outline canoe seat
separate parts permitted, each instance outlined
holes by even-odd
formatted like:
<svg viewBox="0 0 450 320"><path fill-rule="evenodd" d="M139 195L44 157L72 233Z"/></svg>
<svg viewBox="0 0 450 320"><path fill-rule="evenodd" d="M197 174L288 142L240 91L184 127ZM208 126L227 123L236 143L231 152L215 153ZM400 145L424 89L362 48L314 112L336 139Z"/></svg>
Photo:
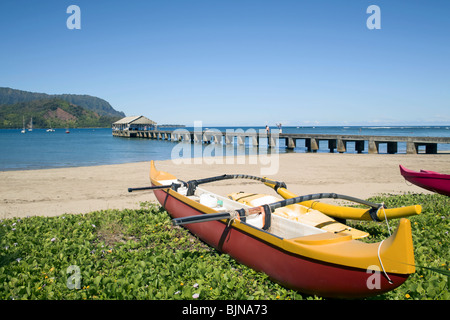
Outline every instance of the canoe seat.
<svg viewBox="0 0 450 320"><path fill-rule="evenodd" d="M337 243L345 241L349 241L353 239L351 235L339 235L327 232L325 233L321 233L307 236L290 239L288 240L298 243L309 245L323 245Z"/></svg>

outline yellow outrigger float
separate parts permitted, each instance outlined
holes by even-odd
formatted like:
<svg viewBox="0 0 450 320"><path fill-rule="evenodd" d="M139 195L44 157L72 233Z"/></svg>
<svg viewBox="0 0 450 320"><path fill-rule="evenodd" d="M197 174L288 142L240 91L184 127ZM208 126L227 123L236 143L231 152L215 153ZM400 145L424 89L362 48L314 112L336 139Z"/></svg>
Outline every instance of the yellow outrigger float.
<svg viewBox="0 0 450 320"><path fill-rule="evenodd" d="M309 208L317 210L331 217L338 219L365 220L383 221L385 219L397 219L420 214L422 209L420 205L416 205L396 208L387 208L381 207L375 211L374 208L368 209L347 207L329 204L316 201L309 200L299 203L299 204ZM285 199L294 198L298 196L285 188L278 186L270 181L266 181L264 184L272 188L281 196Z"/></svg>

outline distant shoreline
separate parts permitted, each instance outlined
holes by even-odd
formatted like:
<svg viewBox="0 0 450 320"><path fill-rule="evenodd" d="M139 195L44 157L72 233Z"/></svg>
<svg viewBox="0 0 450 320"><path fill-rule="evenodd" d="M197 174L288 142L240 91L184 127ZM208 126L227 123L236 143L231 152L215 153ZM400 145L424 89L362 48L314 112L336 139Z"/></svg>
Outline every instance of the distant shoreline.
<svg viewBox="0 0 450 320"><path fill-rule="evenodd" d="M319 129L330 128L353 129L357 128L374 130L393 129L431 129L448 128L450 136L450 124L444 125L435 124L437 125L397 125L387 126L353 125L323 125L307 126L286 125L281 128L285 129L289 128L292 129ZM211 125L203 124L204 129L223 128L221 129L232 128L263 128L266 126L260 125ZM186 125L180 124L163 124L161 125L157 125L158 128L193 128L193 126ZM99 127L75 127L73 128L82 129L97 128L108 129L113 128L110 126L103 126ZM21 130L21 127L16 127L14 128L0 128L0 130ZM36 126L38 127L33 127L33 129L46 129L49 127ZM269 125L269 128L276 130L278 126L274 125ZM61 126L59 127L52 127L55 128L64 129L67 127Z"/></svg>
<svg viewBox="0 0 450 320"><path fill-rule="evenodd" d="M112 129L109 127L70 127L70 129ZM45 130L49 129L49 127L33 127L33 130ZM22 128L0 128L0 130L22 130ZM66 127L52 127L52 129L59 129L64 130L68 128ZM28 134L28 131L27 132Z"/></svg>

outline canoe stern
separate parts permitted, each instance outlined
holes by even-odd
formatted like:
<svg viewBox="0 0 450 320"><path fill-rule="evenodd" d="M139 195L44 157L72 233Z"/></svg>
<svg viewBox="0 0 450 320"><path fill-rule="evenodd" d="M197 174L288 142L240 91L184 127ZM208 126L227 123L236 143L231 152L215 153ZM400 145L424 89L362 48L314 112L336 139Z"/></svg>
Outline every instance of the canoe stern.
<svg viewBox="0 0 450 320"><path fill-rule="evenodd" d="M393 234L383 242L379 244L380 260L382 261L384 268L389 268L390 272L405 274L411 274L415 272L415 265L414 252L412 238L411 224L408 219L402 218L399 222L399 226Z"/></svg>

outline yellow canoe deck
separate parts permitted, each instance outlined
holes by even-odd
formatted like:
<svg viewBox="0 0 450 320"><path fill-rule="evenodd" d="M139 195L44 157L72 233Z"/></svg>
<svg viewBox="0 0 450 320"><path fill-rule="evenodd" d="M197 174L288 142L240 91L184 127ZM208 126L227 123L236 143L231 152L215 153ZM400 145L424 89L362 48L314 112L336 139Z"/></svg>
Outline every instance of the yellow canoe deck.
<svg viewBox="0 0 450 320"><path fill-rule="evenodd" d="M343 235L348 235L355 239L363 238L370 235L366 232L361 231L341 223L319 211L307 207L299 204L296 204L276 209L273 213L274 214L293 220L310 225L328 232ZM254 207L283 200L279 198L271 195L238 192L227 195L229 199Z"/></svg>

